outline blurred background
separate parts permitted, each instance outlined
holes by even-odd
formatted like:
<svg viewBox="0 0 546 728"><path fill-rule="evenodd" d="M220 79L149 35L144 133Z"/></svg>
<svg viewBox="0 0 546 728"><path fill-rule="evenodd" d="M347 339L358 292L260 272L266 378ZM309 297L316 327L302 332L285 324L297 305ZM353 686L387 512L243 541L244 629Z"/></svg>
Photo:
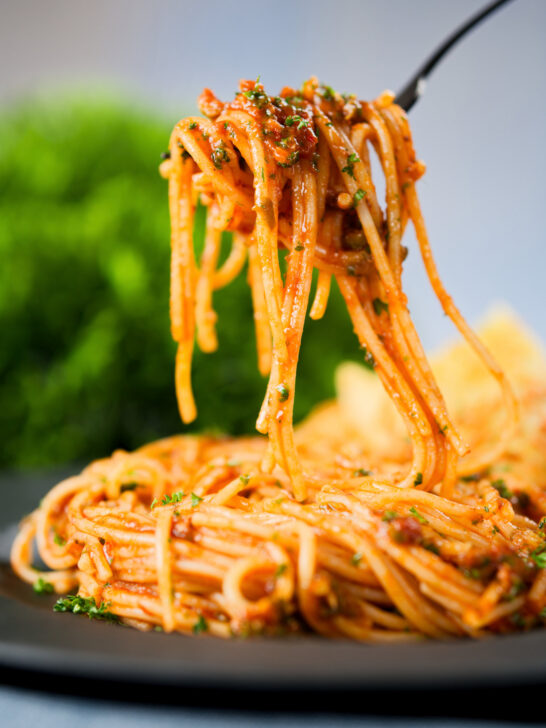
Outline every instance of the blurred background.
<svg viewBox="0 0 546 728"><path fill-rule="evenodd" d="M181 431L173 390L173 354L168 325L169 228L165 182L156 174L160 153L166 148L171 127L180 117L196 111L195 98L204 86L211 86L221 98L232 98L239 79L260 77L270 93L314 75L338 90L371 99L385 88L398 89L443 36L483 5L483 0L313 0L187 2L183 0L47 0L3 0L0 11L0 466L33 467L99 457L117 447L134 448L150 439ZM439 67L411 117L417 151L429 169L419 188L432 242L446 285L471 321L476 322L493 301L506 301L545 339L544 292L546 237L542 220L544 197L546 82L546 1L514 0L457 47ZM219 314L220 352L196 357L194 374L199 413L196 428L251 432L265 384L256 372L249 295L244 276L215 297ZM333 394L332 372L341 358L358 358L356 342L337 295L324 321L307 323L298 380L297 417L303 416L316 401ZM428 349L453 336L429 290L411 233L405 278L412 313Z"/></svg>

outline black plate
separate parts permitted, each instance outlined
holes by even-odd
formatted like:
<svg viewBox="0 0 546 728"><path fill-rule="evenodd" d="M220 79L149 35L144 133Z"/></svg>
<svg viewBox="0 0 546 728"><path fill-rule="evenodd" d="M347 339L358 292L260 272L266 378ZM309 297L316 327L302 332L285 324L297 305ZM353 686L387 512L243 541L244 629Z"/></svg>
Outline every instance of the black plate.
<svg viewBox="0 0 546 728"><path fill-rule="evenodd" d="M318 690L323 691L375 689L406 690L546 683L546 630L511 636L492 638L479 642L465 641L373 646L311 638L230 640L139 632L131 629L52 611L53 597L36 595L30 587L20 582L11 571L8 562L9 547L19 518L33 507L56 479L57 474L46 476L3 475L0 479L3 507L0 513L0 670L31 670L36 674L69 676L73 679L99 679L185 688L276 690Z"/></svg>

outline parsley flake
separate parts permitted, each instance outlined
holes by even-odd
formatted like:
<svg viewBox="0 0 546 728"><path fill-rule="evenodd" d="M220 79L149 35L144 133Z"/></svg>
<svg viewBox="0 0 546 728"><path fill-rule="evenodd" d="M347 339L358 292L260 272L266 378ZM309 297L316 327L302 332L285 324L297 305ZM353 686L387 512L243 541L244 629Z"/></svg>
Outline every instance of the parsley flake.
<svg viewBox="0 0 546 728"><path fill-rule="evenodd" d="M35 593L40 594L50 594L54 592L54 587L52 583L45 581L41 576L33 585L33 589Z"/></svg>
<svg viewBox="0 0 546 728"><path fill-rule="evenodd" d="M416 506L411 506L413 507L410 507L409 511L419 522L420 523L425 525L429 523L429 521L423 516L419 513L415 507Z"/></svg>
<svg viewBox="0 0 546 728"><path fill-rule="evenodd" d="M197 507L202 500L204 499L193 492L191 494L191 504L192 508L193 508Z"/></svg>

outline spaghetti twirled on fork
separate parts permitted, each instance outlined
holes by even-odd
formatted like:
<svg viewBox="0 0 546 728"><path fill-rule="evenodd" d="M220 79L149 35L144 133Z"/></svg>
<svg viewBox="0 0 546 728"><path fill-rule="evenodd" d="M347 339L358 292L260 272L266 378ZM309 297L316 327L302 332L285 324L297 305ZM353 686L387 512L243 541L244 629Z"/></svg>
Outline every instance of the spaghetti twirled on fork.
<svg viewBox="0 0 546 728"><path fill-rule="evenodd" d="M172 336L177 343L176 390L182 420L189 423L197 415L190 382L194 340L205 353L217 349L214 291L230 283L246 266L253 304L259 371L269 378L256 429L268 438L176 437L149 445L134 453L119 452L55 487L23 525L12 550L12 566L29 583L38 579L30 560L33 537L51 573L46 577L58 593L79 585L80 595L135 626L228 634L312 630L327 636L384 641L480 633L487 629L504 631L537 623L546 604L540 504L517 500L507 485L504 494L488 475L488 468L502 458L518 424L517 401L503 372L460 314L437 274L415 188L425 169L415 156L407 117L387 91L372 103L339 94L311 78L300 90L286 89L271 98L258 81L243 81L233 102L222 103L207 89L199 99L203 116L184 119L175 126L161 172L168 180L172 228L171 305ZM367 365L373 368L404 422L411 445L410 459L375 461L373 473L364 467L356 436L350 454L340 457L338 421L318 427L316 418L294 431L293 416L297 364L306 313L318 320L325 312L333 278L339 286ZM412 321L402 286L403 232L411 219L428 277L441 306L501 387L507 417L496 440L483 442L471 452L450 416ZM198 199L207 209L205 243L199 262L194 253L193 219ZM374 154L385 177L386 205L381 207L372 176ZM223 232L232 233L231 251L219 267ZM309 307L315 269L316 289Z"/></svg>

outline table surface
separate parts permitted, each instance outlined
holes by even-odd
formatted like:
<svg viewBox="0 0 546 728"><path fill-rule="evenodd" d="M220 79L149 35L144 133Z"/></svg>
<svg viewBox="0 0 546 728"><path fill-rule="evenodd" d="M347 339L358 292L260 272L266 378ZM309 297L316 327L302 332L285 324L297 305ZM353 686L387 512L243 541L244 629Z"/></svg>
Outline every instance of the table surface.
<svg viewBox="0 0 546 728"><path fill-rule="evenodd" d="M88 728L119 728L124 723L134 728L169 728L173 726L181 728L249 728L254 725L264 728L352 728L358 726L364 728L438 728L447 726L454 728L515 728L526 724L469 720L404 718L374 717L307 712L303 713L289 712L269 713L253 711L215 710L213 706L206 708L187 708L176 706L135 705L78 697L48 695L17 687L0 686L0 721L5 728L27 728L34 725L43 728L73 728L78 725Z"/></svg>

